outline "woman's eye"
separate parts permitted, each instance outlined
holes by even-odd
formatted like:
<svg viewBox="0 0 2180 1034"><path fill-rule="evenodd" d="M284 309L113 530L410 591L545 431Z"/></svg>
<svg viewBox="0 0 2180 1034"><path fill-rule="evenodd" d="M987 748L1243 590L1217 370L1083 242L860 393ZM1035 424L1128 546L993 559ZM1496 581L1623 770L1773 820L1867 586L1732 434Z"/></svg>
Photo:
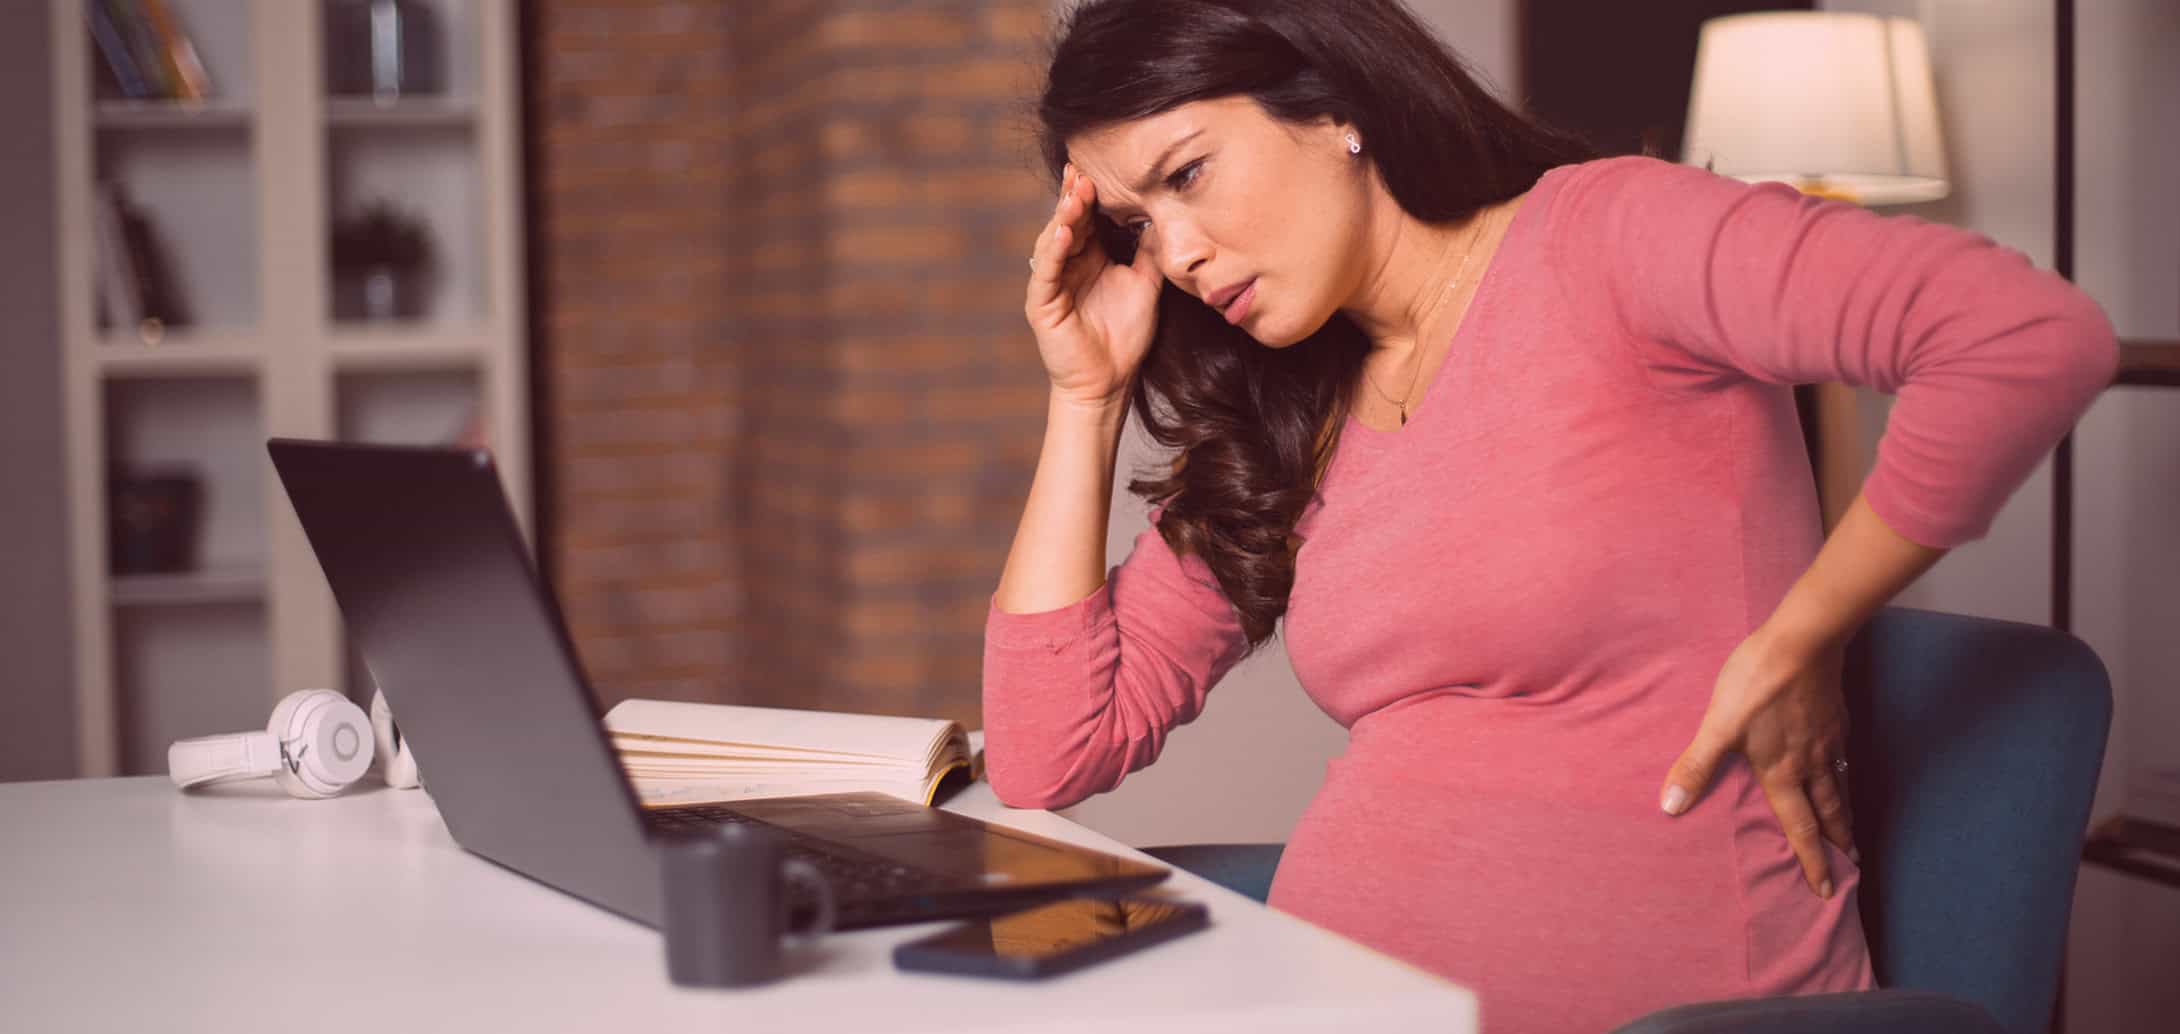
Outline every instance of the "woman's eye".
<svg viewBox="0 0 2180 1034"><path fill-rule="evenodd" d="M1203 162L1199 159L1184 166L1168 176L1165 182L1169 189L1179 192L1196 182ZM1133 220L1123 226L1132 236L1139 237L1149 226L1148 220Z"/></svg>
<svg viewBox="0 0 2180 1034"><path fill-rule="evenodd" d="M1169 188L1178 191L1184 189L1194 181L1196 172L1200 169L1203 160L1199 159L1170 174L1166 181Z"/></svg>

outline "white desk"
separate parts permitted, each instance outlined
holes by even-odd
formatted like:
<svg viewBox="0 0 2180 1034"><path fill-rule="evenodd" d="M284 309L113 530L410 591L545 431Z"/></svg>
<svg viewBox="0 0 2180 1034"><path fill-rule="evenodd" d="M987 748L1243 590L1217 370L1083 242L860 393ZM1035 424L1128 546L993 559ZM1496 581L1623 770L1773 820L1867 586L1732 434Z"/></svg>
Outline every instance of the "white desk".
<svg viewBox="0 0 2180 1034"><path fill-rule="evenodd" d="M789 978L749 990L689 990L667 980L660 935L466 853L453 843L426 794L375 787L324 802L288 799L267 781L184 797L162 777L0 785L0 1028L25 1031L418 1031L989 1031L1091 1032L1375 1029L1474 1034L1477 1002L1470 991L1180 871L1159 886L1210 905L1212 928L1059 978L1028 983L896 971L889 960L893 944L943 927L943 921L837 934L799 957ZM950 810L1133 857L1146 856L1048 812L1005 809L981 782L947 802Z"/></svg>

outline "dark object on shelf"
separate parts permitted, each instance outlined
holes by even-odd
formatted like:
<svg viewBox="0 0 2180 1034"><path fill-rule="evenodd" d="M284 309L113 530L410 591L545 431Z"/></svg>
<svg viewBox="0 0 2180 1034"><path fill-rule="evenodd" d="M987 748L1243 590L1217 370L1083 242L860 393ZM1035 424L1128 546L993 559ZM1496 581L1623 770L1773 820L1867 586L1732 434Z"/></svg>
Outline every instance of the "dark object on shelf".
<svg viewBox="0 0 2180 1034"><path fill-rule="evenodd" d="M186 468L144 468L114 473L109 480L110 568L117 575L188 572L197 568L197 539L202 503L202 482L196 473Z"/></svg>
<svg viewBox="0 0 2180 1034"><path fill-rule="evenodd" d="M2098 827L2086 838L2084 859L2171 887L2180 887L2180 828L2118 814Z"/></svg>
<svg viewBox="0 0 2180 1034"><path fill-rule="evenodd" d="M168 328L186 325L190 318L182 303L172 273L172 267L143 208L130 201L117 181L106 182L100 200L99 247L108 253L102 256L101 314L112 325L134 330L148 343L156 344Z"/></svg>
<svg viewBox="0 0 2180 1034"><path fill-rule="evenodd" d="M333 227L331 263L334 277L334 316L338 319L414 319L423 316L426 276L432 265L432 251L427 228L421 219L402 212L386 201L368 202L356 216L337 221Z"/></svg>
<svg viewBox="0 0 2180 1034"><path fill-rule="evenodd" d="M815 864L785 855L785 838L771 828L735 822L700 833L659 838L657 848L666 902L664 932L669 976L676 985L695 987L747 987L775 981L789 971L784 954L811 944L829 932L837 915L830 885ZM789 887L800 886L817 907L813 917L801 931L791 928L794 897Z"/></svg>
<svg viewBox="0 0 2180 1034"><path fill-rule="evenodd" d="M330 96L359 95L390 101L408 95L437 95L445 90L445 49L442 28L433 9L415 0L330 0L325 23L327 91Z"/></svg>

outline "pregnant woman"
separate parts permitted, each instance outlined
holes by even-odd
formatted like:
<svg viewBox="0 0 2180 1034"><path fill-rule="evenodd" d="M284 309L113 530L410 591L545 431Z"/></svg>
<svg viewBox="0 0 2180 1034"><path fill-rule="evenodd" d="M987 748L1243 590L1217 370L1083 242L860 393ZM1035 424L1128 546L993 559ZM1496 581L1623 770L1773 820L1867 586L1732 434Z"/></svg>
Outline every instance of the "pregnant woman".
<svg viewBox="0 0 2180 1034"><path fill-rule="evenodd" d="M1044 155L1060 198L1031 255L1025 312L1050 382L1048 425L1026 508L987 618L983 694L989 780L1007 805L1055 809L1104 791L1157 758L1171 728L1195 718L1222 675L1279 631L1308 695L1351 736L1286 845L1269 904L1476 989L1493 1033L1599 1031L1675 1003L1874 988L1856 901L1858 871L1847 814L1840 651L1864 620L1951 548L1974 538L2109 380L2118 357L2113 326L2086 294L1984 235L1639 156L1607 157L1498 103L1398 0L1104 0L1075 7L1062 24L1039 102ZM1898 395L1872 471L1836 529L1824 534L1791 390L1839 381ZM1152 503L1152 526L1109 572L1103 556L1118 434L1130 410L1172 457L1129 487Z"/></svg>

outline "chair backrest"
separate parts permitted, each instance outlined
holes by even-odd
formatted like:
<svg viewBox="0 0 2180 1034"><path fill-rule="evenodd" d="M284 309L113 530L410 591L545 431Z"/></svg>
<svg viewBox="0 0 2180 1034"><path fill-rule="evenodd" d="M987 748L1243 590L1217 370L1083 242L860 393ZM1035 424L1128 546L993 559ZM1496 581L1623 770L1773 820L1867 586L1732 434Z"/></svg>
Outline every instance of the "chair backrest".
<svg viewBox="0 0 2180 1034"><path fill-rule="evenodd" d="M1863 855L1860 907L1880 986L1941 992L1981 1004L2011 1033L2048 1031L2086 826L2106 746L2112 708L2110 678L2100 659L2078 638L2049 627L1889 606L1870 619L1850 646L1843 682L1851 717L1848 752L1857 844Z"/></svg>

